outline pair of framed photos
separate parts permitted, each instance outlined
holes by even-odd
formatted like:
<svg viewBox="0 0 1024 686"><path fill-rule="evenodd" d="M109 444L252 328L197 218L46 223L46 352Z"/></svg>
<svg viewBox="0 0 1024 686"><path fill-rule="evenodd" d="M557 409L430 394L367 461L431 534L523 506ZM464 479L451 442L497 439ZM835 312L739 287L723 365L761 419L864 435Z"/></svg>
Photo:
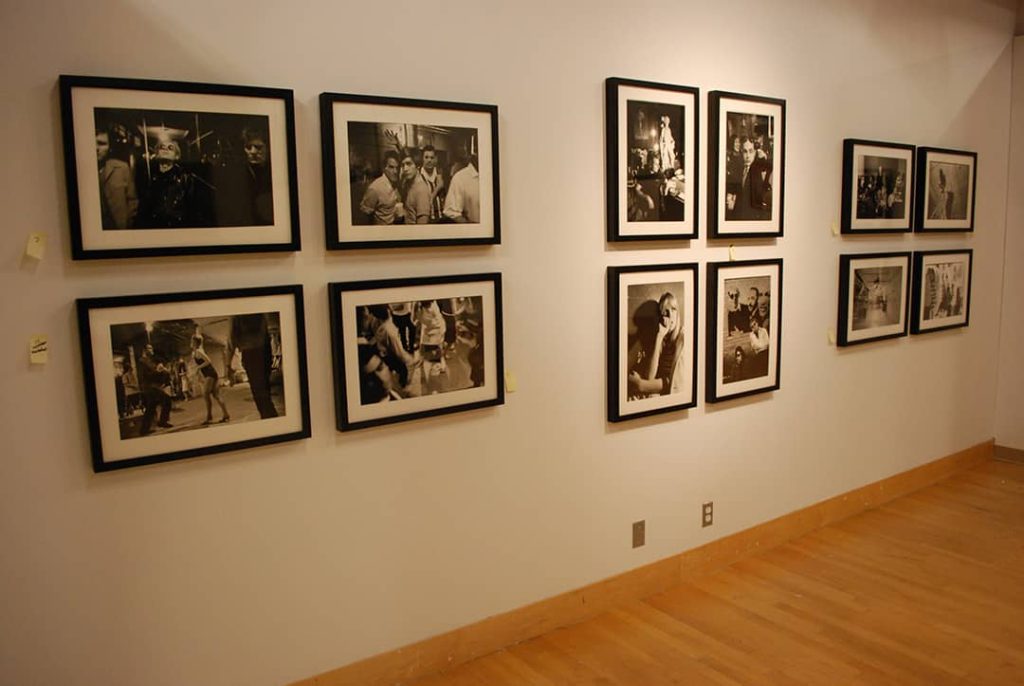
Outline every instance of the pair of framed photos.
<svg viewBox="0 0 1024 686"><path fill-rule="evenodd" d="M846 234L866 234L912 232L973 231L977 153L856 139L846 139L844 145L841 233Z"/></svg>

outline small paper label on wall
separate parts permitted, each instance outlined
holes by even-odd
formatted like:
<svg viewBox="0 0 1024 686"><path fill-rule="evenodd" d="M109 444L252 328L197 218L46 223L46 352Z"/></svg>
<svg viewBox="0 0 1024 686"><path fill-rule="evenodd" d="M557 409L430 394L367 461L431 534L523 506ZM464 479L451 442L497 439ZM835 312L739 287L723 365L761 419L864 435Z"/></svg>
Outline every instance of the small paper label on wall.
<svg viewBox="0 0 1024 686"><path fill-rule="evenodd" d="M26 247L25 254L26 256L36 260L41 260L45 252L46 244L46 235L38 232L34 232L29 235Z"/></svg>
<svg viewBox="0 0 1024 686"><path fill-rule="evenodd" d="M732 262L736 261L736 259L734 249L734 245L730 244L728 249L729 261Z"/></svg>
<svg viewBox="0 0 1024 686"><path fill-rule="evenodd" d="M505 385L507 392L512 393L516 392L517 388L517 383L516 378L513 372L506 370L505 373Z"/></svg>
<svg viewBox="0 0 1024 686"><path fill-rule="evenodd" d="M46 335L37 334L31 337L29 346L30 352L30 364L42 365L48 363L48 341Z"/></svg>
<svg viewBox="0 0 1024 686"><path fill-rule="evenodd" d="M830 344L835 345L836 343L836 334L834 330L830 329L827 332L827 337Z"/></svg>
<svg viewBox="0 0 1024 686"><path fill-rule="evenodd" d="M831 228L833 235L837 236L840 234L839 227L837 222L833 221L832 224Z"/></svg>

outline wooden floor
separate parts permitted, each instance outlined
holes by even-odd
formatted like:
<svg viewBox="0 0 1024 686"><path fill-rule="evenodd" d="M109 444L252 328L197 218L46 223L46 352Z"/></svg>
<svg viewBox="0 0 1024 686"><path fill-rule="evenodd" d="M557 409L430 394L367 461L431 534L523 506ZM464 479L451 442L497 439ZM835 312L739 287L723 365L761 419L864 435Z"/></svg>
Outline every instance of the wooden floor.
<svg viewBox="0 0 1024 686"><path fill-rule="evenodd" d="M991 461L940 483L648 599L629 603L581 624L561 629L465 664L449 672L415 681L416 686L501 686L710 684L811 685L868 684L969 686L1024 684L1024 464Z"/></svg>

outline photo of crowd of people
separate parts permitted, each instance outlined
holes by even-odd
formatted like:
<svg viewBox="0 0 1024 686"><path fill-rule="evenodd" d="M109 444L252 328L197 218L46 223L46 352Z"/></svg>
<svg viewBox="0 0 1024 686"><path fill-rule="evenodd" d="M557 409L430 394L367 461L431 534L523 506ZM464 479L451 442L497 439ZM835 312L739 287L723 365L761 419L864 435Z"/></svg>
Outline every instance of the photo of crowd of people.
<svg viewBox="0 0 1024 686"><path fill-rule="evenodd" d="M964 315L967 290L967 263L960 258L949 262L937 261L925 265L922 292L922 301L921 316L924 321L960 317Z"/></svg>
<svg viewBox="0 0 1024 686"><path fill-rule="evenodd" d="M627 163L626 219L632 222L683 221L685 216L686 186L684 151L686 147L684 128L686 109L682 105L631 100L626 100L626 132L625 151Z"/></svg>
<svg viewBox="0 0 1024 686"><path fill-rule="evenodd" d="M854 267L853 272L852 314L851 323L853 331L861 331L893 326L901 321L905 297L905 269L902 265L873 267Z"/></svg>
<svg viewBox="0 0 1024 686"><path fill-rule="evenodd" d="M690 314L684 311L687 301L684 282L632 284L627 287L627 352L625 358L627 388L626 395L629 401L690 391L686 367L690 362L684 354L685 340L684 322Z"/></svg>
<svg viewBox="0 0 1024 686"><path fill-rule="evenodd" d="M725 151L725 220L771 220L773 216L774 146L775 116L727 111L725 119L727 147Z"/></svg>
<svg viewBox="0 0 1024 686"><path fill-rule="evenodd" d="M971 165L937 161L929 161L929 183L927 197L927 218L937 220L964 220L968 218L969 210L969 196L971 180Z"/></svg>
<svg viewBox="0 0 1024 686"><path fill-rule="evenodd" d="M771 280L769 276L726 278L724 282L726 298L721 345L721 352L723 359L723 383L730 383L768 376L769 372L769 357L771 346Z"/></svg>
<svg viewBox="0 0 1024 686"><path fill-rule="evenodd" d="M857 160L857 194L856 219L905 219L907 215L907 159L870 155L862 155Z"/></svg>

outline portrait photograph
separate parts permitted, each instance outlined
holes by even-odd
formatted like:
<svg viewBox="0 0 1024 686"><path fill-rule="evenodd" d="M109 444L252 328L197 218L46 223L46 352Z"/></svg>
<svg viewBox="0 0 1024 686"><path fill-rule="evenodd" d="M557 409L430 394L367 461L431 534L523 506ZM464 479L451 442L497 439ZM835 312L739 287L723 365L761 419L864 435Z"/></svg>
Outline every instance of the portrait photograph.
<svg viewBox="0 0 1024 686"><path fill-rule="evenodd" d="M916 226L916 231L974 231L974 196L976 185L976 171L977 153L971 152L922 147L918 149L918 164Z"/></svg>
<svg viewBox="0 0 1024 686"><path fill-rule="evenodd" d="M231 86L64 76L60 80L73 255L76 259L239 252L298 250L299 242L292 91Z"/></svg>
<svg viewBox="0 0 1024 686"><path fill-rule="evenodd" d="M911 321L911 332L917 334L968 326L969 320L973 250L968 249L941 251L919 251L914 253L914 277L911 310L913 314Z"/></svg>
<svg viewBox="0 0 1024 686"><path fill-rule="evenodd" d="M327 244L329 249L488 244L500 243L497 106L324 93L320 97Z"/></svg>
<svg viewBox="0 0 1024 686"><path fill-rule="evenodd" d="M845 139L844 144L841 232L845 234L864 233L891 233L912 231L915 147L910 145L852 139Z"/></svg>
<svg viewBox="0 0 1024 686"><path fill-rule="evenodd" d="M697 140L699 113L699 88L614 78L606 81L606 119L607 229L609 241L684 239L697 238Z"/></svg>
<svg viewBox="0 0 1024 686"><path fill-rule="evenodd" d="M909 300L911 254L907 252L848 255L840 255L837 345L844 346L897 337L906 336L908 328L907 307Z"/></svg>
<svg viewBox="0 0 1024 686"><path fill-rule="evenodd" d="M78 303L94 464L96 472L308 437L310 431L301 286L286 286L223 291L81 299Z"/></svg>
<svg viewBox="0 0 1024 686"><path fill-rule="evenodd" d="M609 267L607 275L608 301L608 419L614 422L689 408L696 406L696 374L697 352L696 340L698 264L690 263L615 267Z"/></svg>

